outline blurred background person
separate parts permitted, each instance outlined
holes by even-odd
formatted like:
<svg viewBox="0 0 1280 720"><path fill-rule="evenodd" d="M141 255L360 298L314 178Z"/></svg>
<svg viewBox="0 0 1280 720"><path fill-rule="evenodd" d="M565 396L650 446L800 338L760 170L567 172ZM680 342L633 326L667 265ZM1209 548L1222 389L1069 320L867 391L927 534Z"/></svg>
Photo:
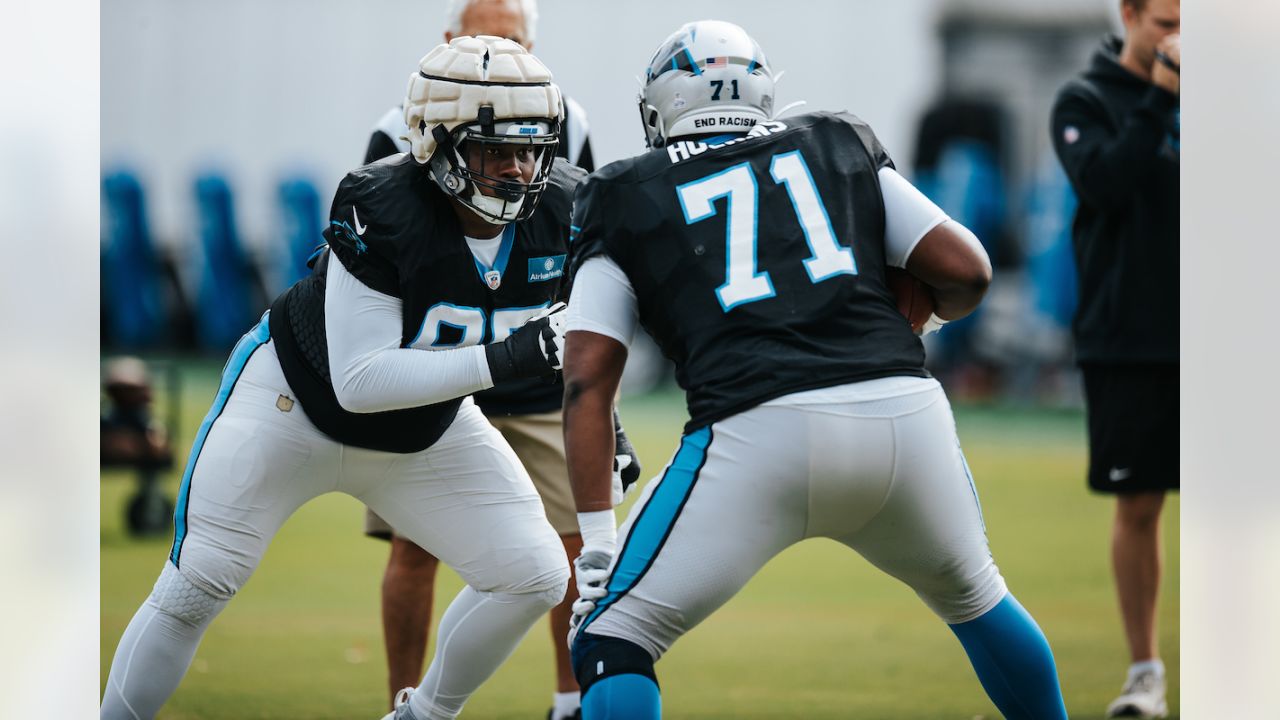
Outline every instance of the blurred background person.
<svg viewBox="0 0 1280 720"><path fill-rule="evenodd" d="M1132 662L1120 696L1107 707L1107 717L1157 718L1167 715L1164 666L1157 645L1156 610L1162 566L1160 523L1166 492L1179 490L1179 306L1180 0L1121 0L1125 37L1106 37L1087 70L1062 89L1053 109L1051 130L1056 151L1079 198L1073 235L1079 280L1079 305L1074 324L1077 359L1084 373L1090 457L1088 480L1090 489L1117 497L1112 536L1112 562L1119 603Z"/></svg>
<svg viewBox="0 0 1280 720"><path fill-rule="evenodd" d="M152 378L146 363L139 358L127 356L115 358L107 363L104 370L103 389L107 405L100 422L100 463L103 468L122 467L134 469L137 474L138 488L130 500L126 512L127 526L131 533L138 536L161 534L168 531L174 504L162 492L158 483L160 473L173 466L173 453L169 430L154 418L153 407L154 395Z"/></svg>
<svg viewBox="0 0 1280 720"><path fill-rule="evenodd" d="M566 467L560 410L564 386L558 381L553 384L511 383L475 394L476 404L505 437L534 481L552 525L560 536L569 560L577 556L581 546ZM391 548L381 587L383 628L388 670L388 701L393 702L398 689L416 684L421 675L430 632L438 559L396 532L371 509L366 511L365 534L390 540ZM453 0L447 5L445 43L458 36L491 35L510 39L532 50L538 16L536 0ZM564 639L568 631L573 592L548 615L555 654L556 683L548 720L579 717L579 694ZM565 118L557 154L589 172L594 169L585 111L565 96ZM388 110L374 128L365 156L366 164L410 149L402 104ZM633 472L640 473L638 461Z"/></svg>
<svg viewBox="0 0 1280 720"><path fill-rule="evenodd" d="M444 36L446 42L457 36L493 35L513 40L532 52L538 17L537 0L449 0L446 12L446 29ZM588 129L587 115L581 106L570 97L564 96L566 118L557 154L590 173L595 169ZM392 154L409 151L409 146L403 137L407 131L404 122L403 108L398 105L389 109L377 122L366 152L365 163L372 162Z"/></svg>

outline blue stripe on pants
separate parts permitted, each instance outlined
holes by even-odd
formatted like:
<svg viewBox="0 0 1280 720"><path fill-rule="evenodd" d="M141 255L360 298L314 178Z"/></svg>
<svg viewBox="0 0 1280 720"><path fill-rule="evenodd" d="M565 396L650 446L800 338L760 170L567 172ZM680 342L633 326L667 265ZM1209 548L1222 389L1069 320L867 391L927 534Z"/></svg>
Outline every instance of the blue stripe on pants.
<svg viewBox="0 0 1280 720"><path fill-rule="evenodd" d="M712 438L712 432L709 425L684 436L674 459L667 469L654 492L637 518L622 548L607 587L608 594L598 602L594 611L584 620L579 631L580 635L602 612L629 592L648 570L662 547L691 492L706 457L706 452Z"/></svg>
<svg viewBox="0 0 1280 720"><path fill-rule="evenodd" d="M169 558L174 565L178 567L181 548L187 532L187 514L191 481L197 461L211 427L223 411L234 387L249 359L255 351L269 340L269 310L254 328L239 340L223 369L220 387L212 405L196 435L182 479L174 513L174 539Z"/></svg>

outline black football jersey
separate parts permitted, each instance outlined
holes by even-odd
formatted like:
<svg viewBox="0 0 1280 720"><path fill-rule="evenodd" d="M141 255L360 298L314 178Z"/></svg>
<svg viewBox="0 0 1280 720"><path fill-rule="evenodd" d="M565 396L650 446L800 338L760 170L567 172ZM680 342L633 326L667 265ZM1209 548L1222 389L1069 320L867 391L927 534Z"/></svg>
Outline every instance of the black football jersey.
<svg viewBox="0 0 1280 720"><path fill-rule="evenodd" d="M676 366L676 379L687 395L692 430L787 393L894 375L925 376L923 347L899 311L885 280L884 211L877 170L893 163L868 126L850 114L821 112L757 124L747 135L689 139L605 167L579 186L575 201L571 262L575 269L590 256L607 255L622 268L635 290L641 324Z"/></svg>
<svg viewBox="0 0 1280 720"><path fill-rule="evenodd" d="M420 407L376 413L350 413L338 405L329 374L324 317L324 269L330 252L358 279L374 290L402 300L402 347L429 350L497 342L565 294L568 227L573 189L586 173L557 159L537 210L529 219L505 226L498 255L492 267L483 266L472 254L451 205L422 166L406 154L353 170L340 184L332 204L330 224L323 233L328 246L312 273L275 301L269 321L284 373L308 417L326 434L345 444L392 452L415 452L430 446L450 424L463 398ZM562 386L556 381L531 379L512 389L527 412L547 412L561 406Z"/></svg>

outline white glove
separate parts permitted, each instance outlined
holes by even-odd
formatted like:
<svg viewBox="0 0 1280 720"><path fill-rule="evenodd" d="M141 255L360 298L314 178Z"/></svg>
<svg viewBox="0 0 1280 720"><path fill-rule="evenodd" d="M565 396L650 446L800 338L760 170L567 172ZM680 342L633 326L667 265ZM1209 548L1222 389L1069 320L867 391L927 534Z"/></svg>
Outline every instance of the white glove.
<svg viewBox="0 0 1280 720"><path fill-rule="evenodd" d="M545 317L549 319L548 324L549 334L544 331L542 335L544 353L550 366L556 370L562 370L563 360L564 337L567 320L567 304L563 302L557 302L530 318L529 322L533 322Z"/></svg>
<svg viewBox="0 0 1280 720"><path fill-rule="evenodd" d="M948 321L942 319L935 314L931 313L930 318L924 322L918 334L921 337L940 330Z"/></svg>
<svg viewBox="0 0 1280 720"><path fill-rule="evenodd" d="M593 547L584 545L581 553L574 561L578 598L572 606L573 614L577 617L583 617L594 610L596 602L607 595L607 584L610 574L609 569L613 559L614 548Z"/></svg>
<svg viewBox="0 0 1280 720"><path fill-rule="evenodd" d="M595 602L607 596L607 585L615 552L617 531L612 510L578 513L579 526L583 539L583 547L574 564L578 596L572 607L574 618L570 621L573 627L595 608Z"/></svg>
<svg viewBox="0 0 1280 720"><path fill-rule="evenodd" d="M624 486L622 475L622 471L629 467L632 462L632 457L628 454L620 454L615 456L612 476L611 499L614 507L619 506L624 500L626 496L637 484L633 482Z"/></svg>

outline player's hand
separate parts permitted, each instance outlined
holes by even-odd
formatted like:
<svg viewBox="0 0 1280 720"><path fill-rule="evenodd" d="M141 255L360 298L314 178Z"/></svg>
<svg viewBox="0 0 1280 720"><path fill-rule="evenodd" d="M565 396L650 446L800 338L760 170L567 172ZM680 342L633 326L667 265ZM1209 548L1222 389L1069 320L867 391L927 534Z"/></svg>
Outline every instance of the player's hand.
<svg viewBox="0 0 1280 720"><path fill-rule="evenodd" d="M609 577L609 569L613 560L614 546L584 544L582 551L574 561L578 598L572 605L574 617L572 625L576 626L580 620L595 609L596 602L607 595L607 584Z"/></svg>
<svg viewBox="0 0 1280 720"><path fill-rule="evenodd" d="M615 455L613 467L612 486L612 502L615 508L623 502L628 492L633 488L641 473L641 467L634 448L627 438L615 409L614 415L615 429Z"/></svg>
<svg viewBox="0 0 1280 720"><path fill-rule="evenodd" d="M582 619L594 610L597 602L606 596L610 567L613 561L617 542L616 521L612 510L578 512L578 523L583 542L579 556L574 561L574 566L578 597L572 607L573 615L569 637L571 641Z"/></svg>
<svg viewBox="0 0 1280 720"><path fill-rule="evenodd" d="M495 385L513 379L549 376L562 367L566 316L564 303L556 303L532 318L522 326L514 331L501 343L492 343L485 346L490 372Z"/></svg>
<svg viewBox="0 0 1280 720"><path fill-rule="evenodd" d="M1165 37L1156 47L1156 59L1152 71L1152 83L1174 94L1179 94L1180 80L1180 35L1175 33Z"/></svg>

